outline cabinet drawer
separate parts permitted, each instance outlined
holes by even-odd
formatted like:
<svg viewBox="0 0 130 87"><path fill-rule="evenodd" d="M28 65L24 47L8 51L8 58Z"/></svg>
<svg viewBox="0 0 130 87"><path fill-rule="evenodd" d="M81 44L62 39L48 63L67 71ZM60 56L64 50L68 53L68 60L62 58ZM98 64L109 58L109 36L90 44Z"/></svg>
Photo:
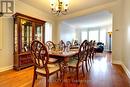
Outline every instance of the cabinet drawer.
<svg viewBox="0 0 130 87"><path fill-rule="evenodd" d="M20 56L20 66L24 66L32 63L32 60L30 55L23 55L25 56Z"/></svg>

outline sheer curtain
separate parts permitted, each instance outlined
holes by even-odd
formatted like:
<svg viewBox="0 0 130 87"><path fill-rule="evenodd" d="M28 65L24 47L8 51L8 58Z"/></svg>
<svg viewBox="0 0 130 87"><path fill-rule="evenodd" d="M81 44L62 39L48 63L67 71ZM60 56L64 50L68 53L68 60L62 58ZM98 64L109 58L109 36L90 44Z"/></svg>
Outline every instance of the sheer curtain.
<svg viewBox="0 0 130 87"><path fill-rule="evenodd" d="M98 37L99 39L99 31L97 30L92 30L90 31L89 32L89 42L91 40L95 40L97 43L99 41Z"/></svg>
<svg viewBox="0 0 130 87"><path fill-rule="evenodd" d="M48 22L46 22L45 25L45 42L50 41L52 41L52 24Z"/></svg>
<svg viewBox="0 0 130 87"><path fill-rule="evenodd" d="M100 42L103 42L105 46L106 44L106 29L101 29L100 32Z"/></svg>
<svg viewBox="0 0 130 87"><path fill-rule="evenodd" d="M82 31L81 34L81 41L84 42L82 41L87 40L87 31Z"/></svg>

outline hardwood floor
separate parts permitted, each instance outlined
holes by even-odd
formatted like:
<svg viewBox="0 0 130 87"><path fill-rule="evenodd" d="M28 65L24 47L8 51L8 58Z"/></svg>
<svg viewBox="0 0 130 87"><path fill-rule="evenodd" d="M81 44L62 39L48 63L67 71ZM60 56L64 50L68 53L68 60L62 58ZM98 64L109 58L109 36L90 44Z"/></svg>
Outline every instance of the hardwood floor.
<svg viewBox="0 0 130 87"><path fill-rule="evenodd" d="M75 81L74 78L75 77L74 73L68 74L66 76L65 83L65 87L130 87L130 81L121 67L122 66L116 65L111 64L111 55L109 54L103 53L105 54L96 54L95 59L90 71L85 73L86 74L84 78L82 74L78 75L80 76L80 84L78 85L73 81ZM31 87L33 74L33 67L31 67L19 71L11 70L4 72L0 73L0 87ZM61 83L60 80L54 80L56 79L56 75L52 75L54 76L51 76L49 82L50 80L50 87L63 87L62 81ZM35 87L45 87L45 78L38 76L38 80L36 80Z"/></svg>

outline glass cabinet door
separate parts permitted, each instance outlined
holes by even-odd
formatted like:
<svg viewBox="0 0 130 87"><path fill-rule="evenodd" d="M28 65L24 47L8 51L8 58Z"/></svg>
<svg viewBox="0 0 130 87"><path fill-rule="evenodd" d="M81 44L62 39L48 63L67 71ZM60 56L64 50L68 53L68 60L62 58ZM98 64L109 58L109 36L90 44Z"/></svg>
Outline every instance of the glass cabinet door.
<svg viewBox="0 0 130 87"><path fill-rule="evenodd" d="M21 28L22 34L22 39L21 48L22 46L21 52L25 52L30 50L30 46L32 39L32 22L31 22L27 20L21 19L21 26L22 30Z"/></svg>
<svg viewBox="0 0 130 87"><path fill-rule="evenodd" d="M36 40L38 40L42 42L43 38L42 40L43 36L42 38L43 34L43 25L37 25L36 23L35 27L35 31L34 35L35 33L34 38Z"/></svg>
<svg viewBox="0 0 130 87"><path fill-rule="evenodd" d="M15 49L14 49L17 54L18 50L18 34L17 25L16 22L14 26L15 26L14 34L15 32L14 39L14 45Z"/></svg>

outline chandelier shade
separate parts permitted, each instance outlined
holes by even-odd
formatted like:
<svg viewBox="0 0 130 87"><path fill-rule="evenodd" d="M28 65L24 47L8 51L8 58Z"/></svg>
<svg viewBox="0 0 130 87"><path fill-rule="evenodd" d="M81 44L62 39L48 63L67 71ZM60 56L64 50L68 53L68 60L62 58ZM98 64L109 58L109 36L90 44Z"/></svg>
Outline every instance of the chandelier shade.
<svg viewBox="0 0 130 87"><path fill-rule="evenodd" d="M69 1L70 0L50 0L51 10L52 13L56 15L60 15L61 14L66 15L68 11Z"/></svg>

